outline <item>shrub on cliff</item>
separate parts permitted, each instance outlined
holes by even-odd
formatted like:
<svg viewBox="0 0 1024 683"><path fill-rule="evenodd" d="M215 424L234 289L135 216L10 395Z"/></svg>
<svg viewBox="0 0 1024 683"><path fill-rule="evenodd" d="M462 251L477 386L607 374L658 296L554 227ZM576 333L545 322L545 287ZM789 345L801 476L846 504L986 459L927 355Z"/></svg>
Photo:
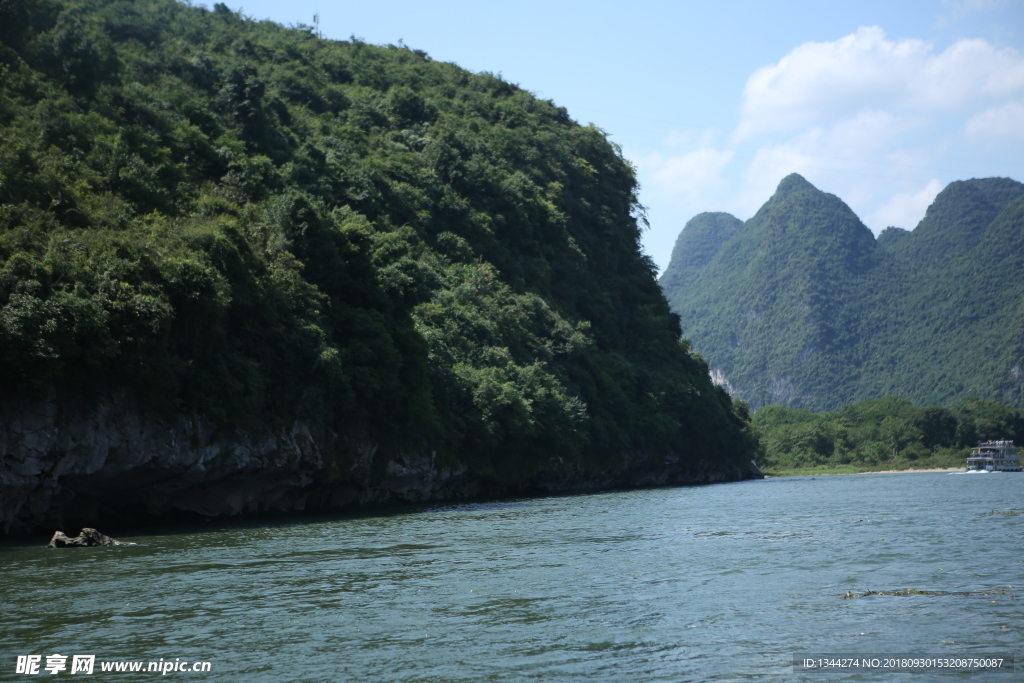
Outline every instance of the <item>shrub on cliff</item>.
<svg viewBox="0 0 1024 683"><path fill-rule="evenodd" d="M238 426L309 418L399 446L431 449L501 478L521 478L551 458L604 469L626 452L689 452L709 459L748 460L753 444L745 418L709 380L705 362L690 353L654 279L654 265L639 252L641 209L633 169L598 128L578 126L564 110L490 74L473 74L409 48L317 39L312 30L250 20L217 3L212 11L167 0L2 0L0 11L0 380L4 399L41 393L50 387L81 394L127 385L155 409L196 412Z"/></svg>

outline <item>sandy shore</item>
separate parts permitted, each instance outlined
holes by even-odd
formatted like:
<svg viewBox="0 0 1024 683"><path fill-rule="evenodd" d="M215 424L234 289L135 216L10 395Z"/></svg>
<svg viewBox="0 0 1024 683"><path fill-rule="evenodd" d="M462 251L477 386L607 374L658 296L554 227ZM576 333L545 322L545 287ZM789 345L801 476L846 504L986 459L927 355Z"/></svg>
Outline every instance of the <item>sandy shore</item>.
<svg viewBox="0 0 1024 683"><path fill-rule="evenodd" d="M906 469L898 470L867 471L859 472L839 472L817 471L796 475L783 475L786 476L797 476L806 477L811 476L815 477L820 476L844 476L858 474L880 474L903 473L932 473L955 472L961 472L965 471L966 467L953 467L949 468ZM777 475L766 475L766 478L781 478Z"/></svg>
<svg viewBox="0 0 1024 683"><path fill-rule="evenodd" d="M952 467L950 468L913 469L873 471L867 472L862 472L862 474L872 474L895 473L923 473L946 472L953 472L964 471L967 467Z"/></svg>

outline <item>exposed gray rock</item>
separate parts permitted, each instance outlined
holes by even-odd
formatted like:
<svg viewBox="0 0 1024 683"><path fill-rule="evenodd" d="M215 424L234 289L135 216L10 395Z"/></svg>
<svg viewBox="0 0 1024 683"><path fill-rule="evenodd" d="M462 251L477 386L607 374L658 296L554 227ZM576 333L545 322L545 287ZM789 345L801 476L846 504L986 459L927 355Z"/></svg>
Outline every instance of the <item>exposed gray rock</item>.
<svg viewBox="0 0 1024 683"><path fill-rule="evenodd" d="M750 470L751 478L758 479L764 479L765 477L764 473L761 471L754 460L751 460L750 465Z"/></svg>
<svg viewBox="0 0 1024 683"><path fill-rule="evenodd" d="M69 537L61 531L56 531L47 547L52 548L84 547L107 546L114 546L137 545L134 543L119 541L103 534L95 529L86 527L81 530L79 536L72 538Z"/></svg>
<svg viewBox="0 0 1024 683"><path fill-rule="evenodd" d="M464 465L444 461L432 452L386 451L364 434L339 434L318 425L297 421L285 427L269 427L247 431L221 429L204 417L160 414L143 410L131 394L123 391L89 403L80 398L62 400L53 392L42 401L0 405L0 529L7 534L115 519L120 524L133 522L132 514L161 518L186 515L207 518L265 512L282 512L396 503L718 482L752 478L749 469L675 455L624 454L621 462L605 472L584 471L555 457L528 481L513 486L477 477Z"/></svg>

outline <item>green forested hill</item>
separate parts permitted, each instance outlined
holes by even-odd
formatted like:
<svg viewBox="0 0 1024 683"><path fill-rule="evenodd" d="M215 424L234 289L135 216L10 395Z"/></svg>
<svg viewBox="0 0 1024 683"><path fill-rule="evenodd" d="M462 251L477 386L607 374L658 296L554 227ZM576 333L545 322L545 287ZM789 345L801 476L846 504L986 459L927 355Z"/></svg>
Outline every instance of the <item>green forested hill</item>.
<svg viewBox="0 0 1024 683"><path fill-rule="evenodd" d="M703 360L688 351L640 243L634 170L598 128L580 126L561 108L491 74L474 74L409 48L318 39L311 30L249 20L218 3L211 11L167 0L1 0L0 25L0 392L5 403L47 394L95 396L127 385L149 410L201 414L234 428L312 419L342 433L367 434L392 449L426 451L501 480L524 481L555 457L568 469L615 471L630 453L724 464L749 461L753 446L744 411L711 383Z"/></svg>
<svg viewBox="0 0 1024 683"><path fill-rule="evenodd" d="M795 173L782 181L773 197L745 224L723 214L701 214L681 232L671 262L660 281L673 308L681 317L685 333L735 395L757 407L771 403L815 410L834 410L843 405L894 394L920 405L951 404L973 396L1023 405L1024 313L1024 184L999 178L954 182L941 192L913 232L890 227L876 239L839 198L819 191Z"/></svg>

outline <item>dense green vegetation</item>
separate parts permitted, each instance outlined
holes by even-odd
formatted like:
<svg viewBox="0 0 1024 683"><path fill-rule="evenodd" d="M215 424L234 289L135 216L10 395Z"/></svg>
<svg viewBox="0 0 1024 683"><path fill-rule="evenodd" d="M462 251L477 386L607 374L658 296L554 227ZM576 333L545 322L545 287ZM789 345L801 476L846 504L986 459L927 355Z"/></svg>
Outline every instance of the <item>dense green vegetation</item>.
<svg viewBox="0 0 1024 683"><path fill-rule="evenodd" d="M974 399L964 401L952 407L918 407L903 399L891 396L843 407L835 412L820 413L774 405L763 407L754 414L754 421L764 452L758 464L767 473L783 473L803 469L860 471L874 469L900 469L938 467L964 467L968 450L982 440L1010 439L1024 444L1024 411L997 402Z"/></svg>
<svg viewBox="0 0 1024 683"><path fill-rule="evenodd" d="M685 333L735 395L757 408L771 403L823 411L893 393L918 405L951 405L975 396L1024 407L1024 183L998 178L953 182L940 193L914 231L889 228L876 239L845 204L794 174L782 180L774 196L745 224L726 214L703 214L692 219L680 235L671 262L660 280L672 307L681 317Z"/></svg>
<svg viewBox="0 0 1024 683"><path fill-rule="evenodd" d="M709 381L706 363L689 350L656 282L654 265L638 248L643 215L633 169L599 129L575 124L566 111L490 74L473 74L405 47L321 40L310 29L249 20L218 3L212 10L164 0L0 0L0 391L5 402L42 394L95 395L127 385L151 408L207 415L224 425L286 424L298 418L323 422L343 436L369 436L397 449L428 451L504 480L522 480L555 457L570 469L616 471L627 454L671 454L707 461L749 461L753 443L745 411Z"/></svg>

